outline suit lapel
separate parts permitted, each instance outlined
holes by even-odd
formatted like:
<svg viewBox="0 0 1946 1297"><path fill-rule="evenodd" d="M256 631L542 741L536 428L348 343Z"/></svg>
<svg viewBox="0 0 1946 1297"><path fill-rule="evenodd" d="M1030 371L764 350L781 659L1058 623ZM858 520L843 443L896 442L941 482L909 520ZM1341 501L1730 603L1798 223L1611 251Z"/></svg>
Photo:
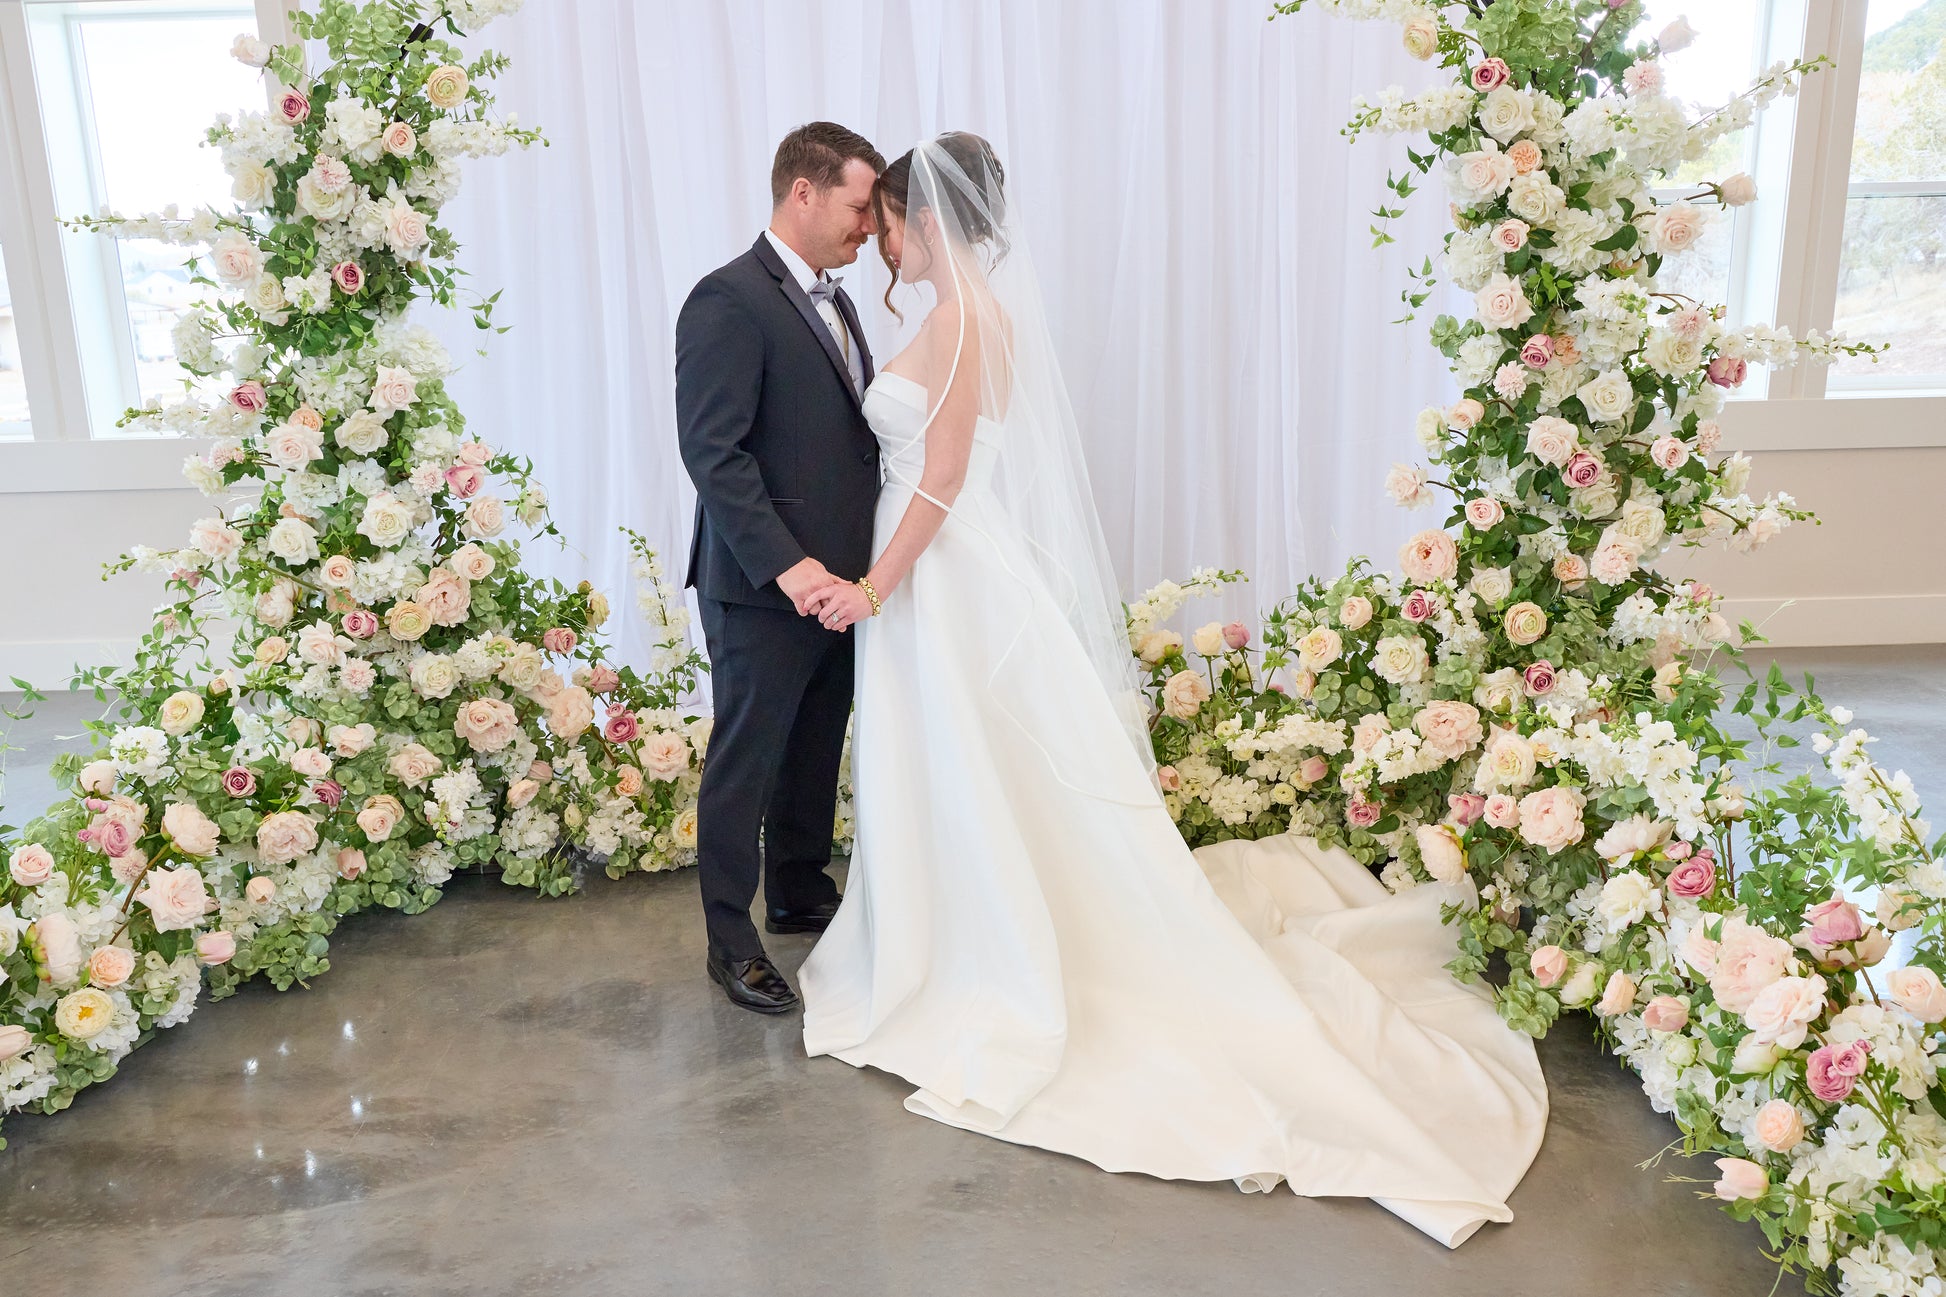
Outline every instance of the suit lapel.
<svg viewBox="0 0 1946 1297"><path fill-rule="evenodd" d="M753 249L759 260L778 281L780 289L791 302L825 352L855 405L863 404L861 393L854 388L850 372L836 339L808 296L770 245L768 238L760 235ZM869 361L862 367L869 376ZM861 341L861 361L865 358ZM853 337L860 335L854 326Z"/></svg>
<svg viewBox="0 0 1946 1297"><path fill-rule="evenodd" d="M865 341L864 332L852 301L840 287L835 294L835 301L839 311L859 349L863 386L869 390L875 375L873 359L868 346Z"/></svg>

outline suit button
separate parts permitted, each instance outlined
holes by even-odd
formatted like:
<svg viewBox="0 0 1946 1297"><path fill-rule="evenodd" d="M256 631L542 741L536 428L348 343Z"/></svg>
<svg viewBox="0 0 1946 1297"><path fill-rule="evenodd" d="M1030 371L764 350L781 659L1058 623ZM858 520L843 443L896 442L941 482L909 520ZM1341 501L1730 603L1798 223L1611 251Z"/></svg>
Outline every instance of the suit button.
<svg viewBox="0 0 1946 1297"><path fill-rule="evenodd" d="M861 455L861 462L868 465L872 463L874 459L874 455L868 452Z"/></svg>

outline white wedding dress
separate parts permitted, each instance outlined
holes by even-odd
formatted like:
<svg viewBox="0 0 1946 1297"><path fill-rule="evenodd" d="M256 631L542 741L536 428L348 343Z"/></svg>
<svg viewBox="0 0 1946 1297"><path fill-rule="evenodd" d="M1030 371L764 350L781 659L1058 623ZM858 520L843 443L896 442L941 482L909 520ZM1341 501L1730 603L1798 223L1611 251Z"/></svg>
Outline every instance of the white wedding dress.
<svg viewBox="0 0 1946 1297"><path fill-rule="evenodd" d="M1427 886L1393 897L1348 855L1293 836L1186 850L1104 689L992 486L1006 429L982 417L963 486L942 528L879 616L860 624L853 763L857 838L843 904L801 971L806 1051L897 1074L918 1087L905 1106L947 1124L1083 1158L1105 1169L1271 1190L1282 1180L1300 1194L1368 1196L1449 1247L1510 1214L1505 1201L1538 1151L1548 1102L1532 1042L1500 1022L1484 989L1460 986L1442 967L1455 947L1439 906L1473 899L1469 889ZM921 468L927 389L890 372L874 381L864 404L889 472L875 520L881 548L896 530ZM1087 771L1085 791L1059 772Z"/></svg>

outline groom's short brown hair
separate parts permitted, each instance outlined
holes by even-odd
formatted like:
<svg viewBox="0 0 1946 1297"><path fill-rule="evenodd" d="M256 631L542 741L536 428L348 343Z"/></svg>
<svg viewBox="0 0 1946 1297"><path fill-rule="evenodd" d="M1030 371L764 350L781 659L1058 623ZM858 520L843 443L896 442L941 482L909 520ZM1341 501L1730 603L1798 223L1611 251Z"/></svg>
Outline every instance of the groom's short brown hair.
<svg viewBox="0 0 1946 1297"><path fill-rule="evenodd" d="M827 190L842 183L845 164L854 159L867 163L875 173L883 173L886 160L864 137L838 124L819 121L798 127L785 136L776 150L771 177L771 189L774 207L781 204L798 178L807 179L817 191Z"/></svg>

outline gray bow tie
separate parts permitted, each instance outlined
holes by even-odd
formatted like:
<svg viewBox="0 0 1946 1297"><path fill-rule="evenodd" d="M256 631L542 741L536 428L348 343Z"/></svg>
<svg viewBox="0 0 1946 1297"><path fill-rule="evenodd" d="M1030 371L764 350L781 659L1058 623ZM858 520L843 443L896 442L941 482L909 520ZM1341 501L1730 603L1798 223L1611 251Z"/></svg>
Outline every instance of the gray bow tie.
<svg viewBox="0 0 1946 1297"><path fill-rule="evenodd" d="M828 277L818 280L808 291L808 296L814 304L832 302L839 289L842 277Z"/></svg>

